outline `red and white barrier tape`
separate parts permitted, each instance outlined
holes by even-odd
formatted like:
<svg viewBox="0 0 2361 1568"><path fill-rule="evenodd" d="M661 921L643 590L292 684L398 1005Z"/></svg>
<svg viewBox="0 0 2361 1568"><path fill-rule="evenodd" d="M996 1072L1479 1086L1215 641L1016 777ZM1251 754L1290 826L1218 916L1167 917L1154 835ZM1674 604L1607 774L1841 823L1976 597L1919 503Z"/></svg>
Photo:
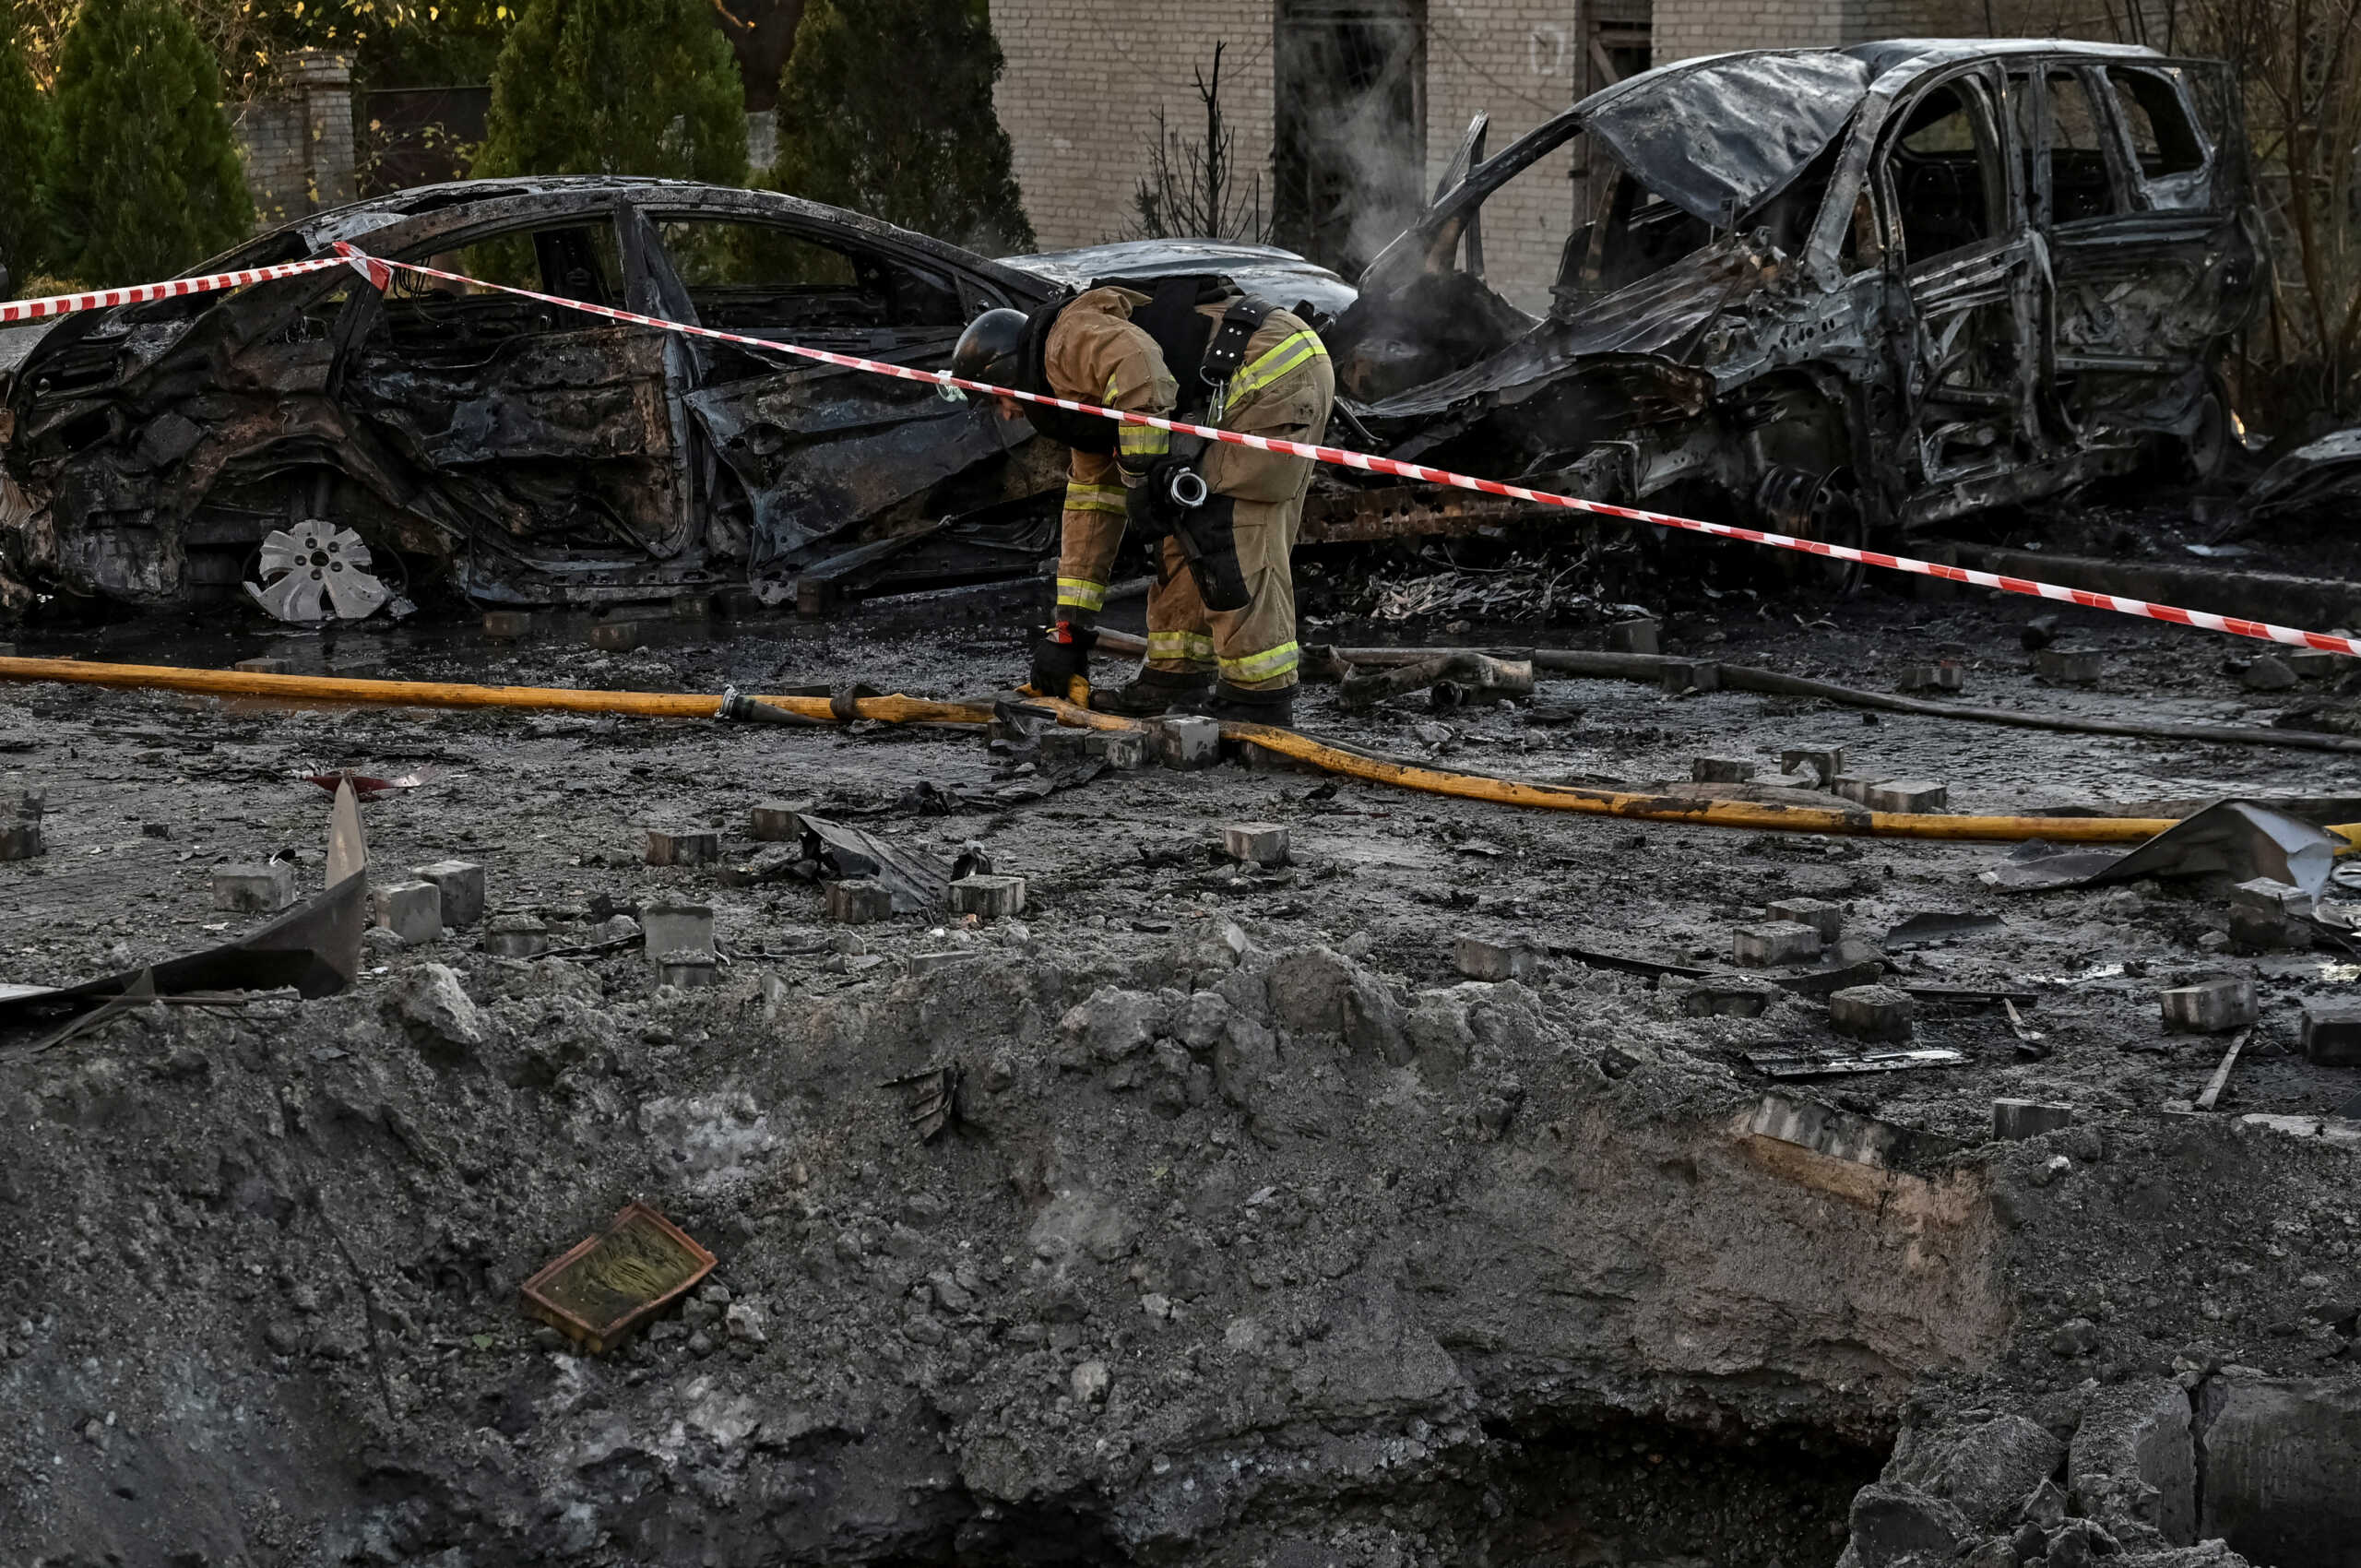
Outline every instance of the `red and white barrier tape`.
<svg viewBox="0 0 2361 1568"><path fill-rule="evenodd" d="M373 257L340 241L333 257L173 282L0 305L0 323L261 281L349 264L382 290L395 268L477 289L488 289L609 319L909 381L1014 399L1362 470L1565 509L1752 543L2301 647L2361 656L2361 641L1830 543L1582 499L1342 449L1248 434L980 383L937 373L677 322L503 284L491 283L419 263Z"/></svg>
<svg viewBox="0 0 2361 1568"><path fill-rule="evenodd" d="M0 325L22 323L84 311L191 295L286 279L350 264L339 255L148 284L0 303Z"/></svg>

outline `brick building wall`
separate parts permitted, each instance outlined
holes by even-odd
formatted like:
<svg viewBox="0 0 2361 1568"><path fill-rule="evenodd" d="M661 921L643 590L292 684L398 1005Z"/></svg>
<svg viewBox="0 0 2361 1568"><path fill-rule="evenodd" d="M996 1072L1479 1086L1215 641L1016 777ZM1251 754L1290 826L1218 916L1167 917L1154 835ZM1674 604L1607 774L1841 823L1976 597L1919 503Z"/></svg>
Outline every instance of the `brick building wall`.
<svg viewBox="0 0 2361 1568"><path fill-rule="evenodd" d="M281 60L277 91L242 106L233 114L233 127L259 229L355 198L355 152L350 66L348 57L324 50L305 49L291 52Z"/></svg>

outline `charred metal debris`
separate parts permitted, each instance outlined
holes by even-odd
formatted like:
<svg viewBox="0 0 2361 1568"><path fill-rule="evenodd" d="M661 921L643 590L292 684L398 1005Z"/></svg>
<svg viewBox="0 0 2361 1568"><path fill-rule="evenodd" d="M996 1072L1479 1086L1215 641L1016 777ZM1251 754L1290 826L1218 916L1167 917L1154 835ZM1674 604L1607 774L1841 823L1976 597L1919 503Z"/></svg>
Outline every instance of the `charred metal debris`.
<svg viewBox="0 0 2361 1568"><path fill-rule="evenodd" d="M1395 457L1613 503L1638 503L1857 544L2149 465L2210 477L2236 438L2217 366L2262 295L2264 262L2243 132L2225 67L2130 47L1979 39L1739 53L1664 66L1606 88L1489 159L1478 114L1427 210L1351 287L1287 252L1194 242L1134 244L998 262L860 217L771 193L603 178L472 183L413 190L278 228L207 269L299 259L349 240L376 254L682 321L932 367L967 318L1094 281L1218 268L1322 321L1346 397L1333 438ZM383 295L333 272L211 297L124 307L0 334L0 601L19 609L35 588L146 604L237 592L319 612L397 600L423 567L477 603L585 605L724 589L813 612L862 588L1032 575L1053 546L1061 453L979 403L946 403L926 387L585 318L526 300L401 279ZM1472 532L1543 520L1530 505L1323 472L1305 518L1307 542ZM311 589L302 575L335 567L302 539L350 537L374 555L378 592ZM1556 251L1548 289L1486 278L1486 212L1496 252ZM1581 170L1592 219L1536 237L1536 190L1556 211Z"/></svg>

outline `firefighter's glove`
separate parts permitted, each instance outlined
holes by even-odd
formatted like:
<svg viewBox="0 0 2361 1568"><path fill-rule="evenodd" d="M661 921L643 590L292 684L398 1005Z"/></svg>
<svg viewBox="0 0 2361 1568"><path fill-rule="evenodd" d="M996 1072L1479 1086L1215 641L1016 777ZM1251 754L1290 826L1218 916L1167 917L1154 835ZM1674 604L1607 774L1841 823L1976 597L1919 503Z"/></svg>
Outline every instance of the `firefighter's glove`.
<svg viewBox="0 0 2361 1568"><path fill-rule="evenodd" d="M1035 645L1028 684L1036 695L1063 698L1068 695L1072 678L1086 675L1087 655L1095 644L1096 633L1090 626L1062 620L1046 628Z"/></svg>

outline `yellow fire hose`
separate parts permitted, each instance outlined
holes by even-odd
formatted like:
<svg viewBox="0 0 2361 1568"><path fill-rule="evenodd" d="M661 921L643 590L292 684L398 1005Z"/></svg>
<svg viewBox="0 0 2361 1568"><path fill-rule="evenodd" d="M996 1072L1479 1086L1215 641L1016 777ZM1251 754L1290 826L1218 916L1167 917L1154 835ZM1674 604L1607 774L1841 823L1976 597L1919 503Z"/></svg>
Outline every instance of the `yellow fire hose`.
<svg viewBox="0 0 2361 1568"><path fill-rule="evenodd" d="M2070 844L2137 843L2175 825L2171 820L1899 814L1590 790L1488 777L1406 763L1268 726L1228 722L1224 736L1342 776L1460 799L1644 821L1760 831L1933 840L2011 842L2034 838ZM712 695L488 686L446 683L373 680L0 657L0 682L52 681L114 688L345 705L560 711L683 719L714 719L722 700ZM853 699L846 704L858 719L895 723L982 724L993 717L991 704L946 702L895 695ZM1137 723L1060 699L1038 699L1067 726L1134 731ZM823 721L842 717L829 698L777 696L758 701Z"/></svg>

